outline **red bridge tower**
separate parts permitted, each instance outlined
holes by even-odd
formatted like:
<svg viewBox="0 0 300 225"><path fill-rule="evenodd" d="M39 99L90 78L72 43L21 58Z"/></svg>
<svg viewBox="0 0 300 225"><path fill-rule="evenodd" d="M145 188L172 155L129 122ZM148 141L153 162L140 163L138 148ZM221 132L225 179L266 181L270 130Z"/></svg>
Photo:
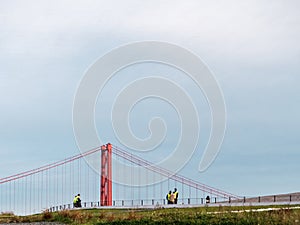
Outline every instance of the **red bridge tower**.
<svg viewBox="0 0 300 225"><path fill-rule="evenodd" d="M101 206L112 206L112 146L109 142L108 144L104 145L101 146L101 175L100 194L100 200Z"/></svg>

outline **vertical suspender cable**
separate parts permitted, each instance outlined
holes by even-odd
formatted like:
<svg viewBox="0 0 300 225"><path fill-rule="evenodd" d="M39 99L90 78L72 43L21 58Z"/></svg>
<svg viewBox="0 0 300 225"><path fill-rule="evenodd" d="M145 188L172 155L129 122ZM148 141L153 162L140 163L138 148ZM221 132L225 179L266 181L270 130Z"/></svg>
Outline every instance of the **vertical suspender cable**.
<svg viewBox="0 0 300 225"><path fill-rule="evenodd" d="M118 205L118 200L120 199L120 195L119 190L120 192L119 184L117 183L114 184L114 190L115 196L114 200L115 198L116 205ZM114 167L118 164L114 164L113 167L114 170L119 171L117 170L119 169ZM116 161L119 162L119 159L120 161L118 154L116 157Z"/></svg>
<svg viewBox="0 0 300 225"><path fill-rule="evenodd" d="M130 199L134 200L134 196L133 183L134 179L133 174L133 169L132 156L132 152L130 156L131 157L131 161L130 166L131 164L131 188L132 186L131 190L131 194Z"/></svg>
<svg viewBox="0 0 300 225"><path fill-rule="evenodd" d="M49 192L48 183L48 179L49 175L48 177L49 171L50 170L46 170L46 189L45 193L46 191L46 196L45 201L46 199L46 205L45 206L46 208L50 207L49 200L48 195L49 197L49 193L47 192Z"/></svg>
<svg viewBox="0 0 300 225"><path fill-rule="evenodd" d="M189 184L188 188L189 186L189 197L191 200L192 195L191 197L191 186Z"/></svg>
<svg viewBox="0 0 300 225"><path fill-rule="evenodd" d="M81 192L81 159L78 159L79 164L78 171L78 192Z"/></svg>
<svg viewBox="0 0 300 225"><path fill-rule="evenodd" d="M65 173L64 168L65 164L64 163L61 167L61 200L60 204L63 205L64 203L64 179Z"/></svg>
<svg viewBox="0 0 300 225"><path fill-rule="evenodd" d="M76 166L75 162L72 162L72 168L71 173L72 181L71 186L72 184L72 196L71 194L72 198L74 194L75 196L75 164Z"/></svg>
<svg viewBox="0 0 300 225"><path fill-rule="evenodd" d="M126 186L127 185L123 184L120 186L123 187L123 195L120 200L125 200L126 190ZM123 173L122 174L123 180L125 176L125 160L123 157L123 164L122 162L123 167L122 171Z"/></svg>
<svg viewBox="0 0 300 225"><path fill-rule="evenodd" d="M30 175L32 176L32 181L31 179L32 185L31 183L32 188L31 189L32 194L31 207L32 205L31 209L31 213L33 213L37 206L36 207L36 203L37 195L36 197L37 192L35 188L36 188L35 186L37 182L36 181L38 174L34 174Z"/></svg>
<svg viewBox="0 0 300 225"><path fill-rule="evenodd" d="M184 197L184 183L182 178L182 197ZM184 198L182 198L183 203L184 202Z"/></svg>
<svg viewBox="0 0 300 225"><path fill-rule="evenodd" d="M96 190L96 178L94 169L90 168L92 169L91 173L92 171L92 179L91 177L92 183L91 181L92 187L92 201L95 202L96 200L96 192L95 194Z"/></svg>
<svg viewBox="0 0 300 225"><path fill-rule="evenodd" d="M157 184L153 183L152 187L153 193L153 198L154 200L156 196L155 195L156 191L155 193L156 185ZM155 173L152 171L151 171L153 179L153 181L155 181Z"/></svg>
<svg viewBox="0 0 300 225"><path fill-rule="evenodd" d="M196 199L197 205L199 201L198 200L198 184L196 184L196 190L195 188L196 194Z"/></svg>
<svg viewBox="0 0 300 225"><path fill-rule="evenodd" d="M138 199L140 203L142 199L141 198L141 192L140 194L141 188L141 184L140 186L141 182L140 183L141 176L140 178L141 174L141 166L137 166L138 172L138 186L137 184L138 191Z"/></svg>
<svg viewBox="0 0 300 225"><path fill-rule="evenodd" d="M36 175L38 174L32 174L31 177L32 177L31 182L32 183L31 186L32 197L31 204L31 213L33 213L35 208L36 198L35 184L36 182L35 183Z"/></svg>
<svg viewBox="0 0 300 225"><path fill-rule="evenodd" d="M34 175L30 175L29 178L29 213L33 212L32 211L32 176Z"/></svg>
<svg viewBox="0 0 300 225"><path fill-rule="evenodd" d="M87 200L90 201L90 192L89 187L90 189L89 181L90 183L89 178L90 180L89 173L89 169L90 169L86 161L86 167L85 165L87 172L87 183L86 181L87 189Z"/></svg>
<svg viewBox="0 0 300 225"><path fill-rule="evenodd" d="M26 207L27 203L27 176L25 179L25 200L24 204L25 210L24 209L26 215L27 211L26 209L28 208Z"/></svg>
<svg viewBox="0 0 300 225"><path fill-rule="evenodd" d="M160 193L163 193L163 180L162 182L163 178L161 171L160 172L160 181L161 179L160 184ZM162 199L161 194L159 195L159 199ZM163 204L163 199L162 202Z"/></svg>
<svg viewBox="0 0 300 225"><path fill-rule="evenodd" d="M59 169L57 165L56 167L56 195L55 193L56 197L56 204L54 205L58 206L59 197L59 193L58 195L59 191L59 180L58 182L59 178Z"/></svg>
<svg viewBox="0 0 300 225"><path fill-rule="evenodd" d="M66 194L68 193L67 184L67 174L68 176L67 169L67 164L64 164L64 168L65 166L64 171L65 169L64 176L64 205L67 201L66 202L67 198Z"/></svg>
<svg viewBox="0 0 300 225"><path fill-rule="evenodd" d="M4 199L3 197L4 203L3 205L4 211L8 211L7 208L7 200L8 196L7 191L7 183L5 183L4 186Z"/></svg>
<svg viewBox="0 0 300 225"><path fill-rule="evenodd" d="M40 203L40 196L42 192L42 182L41 178L42 172L40 172L35 176L37 176L35 184L35 192L34 190L36 198L35 206L34 208L35 212L40 212L42 209L42 205Z"/></svg>
<svg viewBox="0 0 300 225"><path fill-rule="evenodd" d="M149 190L150 185L146 185L148 184L148 169L146 169L145 171L146 183L145 189L146 187L145 191L147 199L151 200L149 197L148 188Z"/></svg>
<svg viewBox="0 0 300 225"><path fill-rule="evenodd" d="M73 195L72 188L72 168L73 162L69 163L69 190L71 197Z"/></svg>
<svg viewBox="0 0 300 225"><path fill-rule="evenodd" d="M11 188L11 182L9 182L9 211L12 211L12 208L11 205L12 207L11 202L12 195Z"/></svg>
<svg viewBox="0 0 300 225"><path fill-rule="evenodd" d="M80 188L79 189L80 184L79 180L80 168L80 160L77 160L77 172L76 176L77 182L77 187L75 191L77 193L78 193Z"/></svg>
<svg viewBox="0 0 300 225"><path fill-rule="evenodd" d="M15 204L16 194L16 190L15 186L16 180L14 180L13 183L13 212L17 211L16 210Z"/></svg>
<svg viewBox="0 0 300 225"><path fill-rule="evenodd" d="M31 187L32 195L32 201L31 199L32 204L32 208L31 213L33 213L37 206L36 207L36 203L37 195L36 197L37 191L35 190L36 186L35 188L36 182L36 178L39 174L38 172L37 174L33 174L31 175L32 177L32 189Z"/></svg>
<svg viewBox="0 0 300 225"><path fill-rule="evenodd" d="M43 202L44 188L44 171L42 171L41 174L41 182L40 197L40 209L41 209L45 208L43 206Z"/></svg>

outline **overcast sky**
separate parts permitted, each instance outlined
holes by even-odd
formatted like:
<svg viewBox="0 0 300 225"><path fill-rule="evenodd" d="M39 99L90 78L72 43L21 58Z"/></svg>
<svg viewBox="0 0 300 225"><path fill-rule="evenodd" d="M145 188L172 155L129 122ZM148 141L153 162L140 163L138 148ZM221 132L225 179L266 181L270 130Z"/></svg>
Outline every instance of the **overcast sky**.
<svg viewBox="0 0 300 225"><path fill-rule="evenodd" d="M299 191L300 183L298 173L300 169L299 160L300 94L299 89L300 73L300 2L296 0L280 1L140 1L10 1L1 0L0 5L0 138L0 178L22 171L30 169L79 153L73 132L72 119L72 110L75 93L82 78L87 70L97 59L118 46L137 41L154 40L172 43L192 51L206 63L213 73L223 92L227 111L227 127L220 153L212 165L206 171L199 173L198 166L209 132L209 127L201 133L199 147L190 161L180 173L207 184L241 195L254 195L291 192ZM109 98L110 88L114 94L131 80L114 78L105 88L104 99L98 98L96 121L98 132L103 140L112 142L117 141L112 131L110 118L103 108L109 108L114 98ZM168 106L163 106L162 102L154 102L156 108L152 108L154 116L164 116L169 129L165 146L173 146L180 133L174 110ZM188 89L197 109L204 117L202 123L204 128L210 125L205 119L209 109L202 107L205 101L200 91L188 80L176 80ZM133 130L147 137L147 124L150 117L143 109L143 105L138 106L133 112ZM132 79L138 79L140 74L135 74ZM145 71L146 67L141 69L135 71ZM159 68L154 72L159 73Z"/></svg>

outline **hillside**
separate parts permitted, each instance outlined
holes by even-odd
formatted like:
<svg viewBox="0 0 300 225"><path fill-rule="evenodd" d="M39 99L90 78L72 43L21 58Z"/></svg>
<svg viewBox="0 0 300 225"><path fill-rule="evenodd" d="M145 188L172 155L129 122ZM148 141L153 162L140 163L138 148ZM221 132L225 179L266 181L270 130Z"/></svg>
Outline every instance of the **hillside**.
<svg viewBox="0 0 300 225"><path fill-rule="evenodd" d="M215 207L181 208L168 208L146 209L87 209L63 211L52 213L48 212L44 212L41 214L30 216L16 216L8 214L2 214L0 217L0 223L6 223L37 222L41 221L52 222L56 222L68 224L299 224L300 218L300 207L288 208L285 206L275 206L278 208L272 209L268 209L266 206L263 211L260 207Z"/></svg>

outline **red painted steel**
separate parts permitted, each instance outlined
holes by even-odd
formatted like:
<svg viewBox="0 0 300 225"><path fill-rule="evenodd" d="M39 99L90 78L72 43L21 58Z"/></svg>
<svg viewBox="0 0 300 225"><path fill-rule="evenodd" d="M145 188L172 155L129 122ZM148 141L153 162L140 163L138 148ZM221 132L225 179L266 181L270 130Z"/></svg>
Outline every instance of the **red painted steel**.
<svg viewBox="0 0 300 225"><path fill-rule="evenodd" d="M109 143L103 146L95 148L81 154L76 155L57 162L51 163L47 165L34 169L3 178L0 178L0 184L6 183L17 180L22 178L31 176L38 173L45 171L67 164L84 157L95 153L101 151L101 165L100 196L100 201L101 205L106 206L112 206L112 153L139 166L140 166L173 180L177 181L186 185L205 192L213 194L216 196L230 198L240 198L240 197L230 193L209 186L199 182L190 179L178 174L174 174L173 172L168 170L164 168L159 167L150 162L132 154L131 154L120 148L115 146L114 147Z"/></svg>
<svg viewBox="0 0 300 225"><path fill-rule="evenodd" d="M111 206L112 204L112 145L110 144L105 145L101 146L101 174L100 193L100 202L101 206Z"/></svg>
<svg viewBox="0 0 300 225"><path fill-rule="evenodd" d="M114 150L113 153L137 165L145 168L156 173L158 173L173 180L202 191L208 193L210 193L216 196L221 197L236 199L239 199L240 197L236 195L229 193L219 189L215 188L209 186L185 177L181 175L180 175L161 167L159 167L152 163L139 157L129 153L125 151L118 147L114 146Z"/></svg>
<svg viewBox="0 0 300 225"><path fill-rule="evenodd" d="M112 146L109 142L107 145L108 157L108 205L111 206L112 206Z"/></svg>
<svg viewBox="0 0 300 225"><path fill-rule="evenodd" d="M49 170L53 168L58 167L65 164L70 163L74 161L89 155L90 155L95 153L101 150L99 149L101 148L97 147L81 154L76 155L57 162L51 163L49 164L38 168L23 172L13 175L4 178L0 178L0 184L1 184L9 182L16 180L33 175L41 172Z"/></svg>

